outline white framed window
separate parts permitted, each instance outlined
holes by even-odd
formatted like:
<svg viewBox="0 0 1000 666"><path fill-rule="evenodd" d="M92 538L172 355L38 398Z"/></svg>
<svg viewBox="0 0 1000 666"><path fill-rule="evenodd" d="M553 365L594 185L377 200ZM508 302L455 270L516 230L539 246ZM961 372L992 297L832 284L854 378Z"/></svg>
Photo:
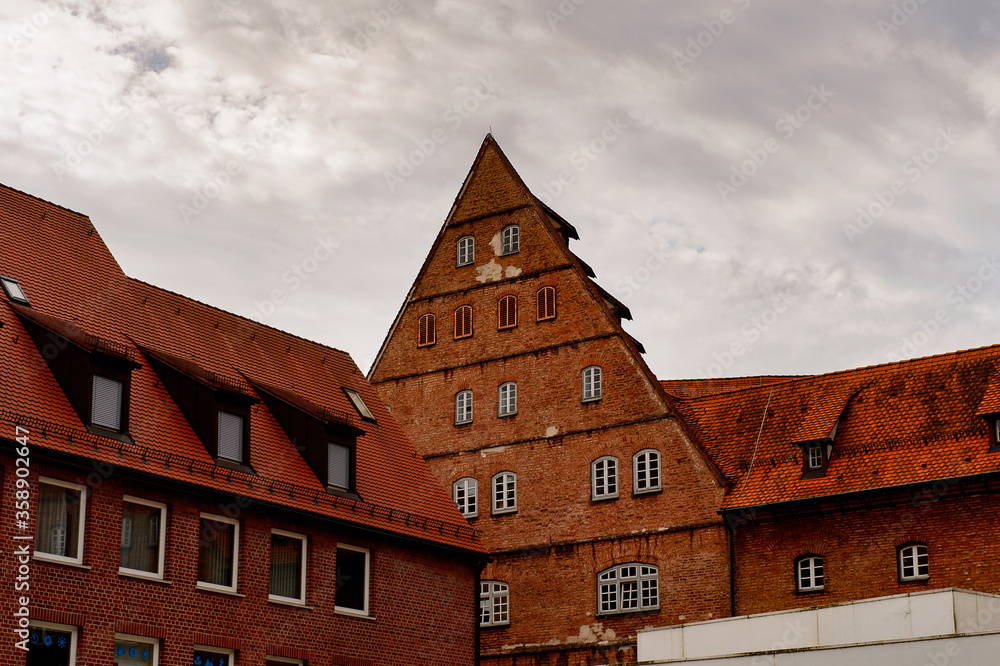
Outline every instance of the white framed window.
<svg viewBox="0 0 1000 666"><path fill-rule="evenodd" d="M30 306L28 299L17 279L15 278L0 275L0 283L9 300L23 305Z"/></svg>
<svg viewBox="0 0 1000 666"><path fill-rule="evenodd" d="M637 494L656 491L661 489L660 454L657 450L648 449L637 452L633 457L633 491Z"/></svg>
<svg viewBox="0 0 1000 666"><path fill-rule="evenodd" d="M517 385L513 382L506 382L501 384L498 390L498 416L502 417L512 415L517 413Z"/></svg>
<svg viewBox="0 0 1000 666"><path fill-rule="evenodd" d="M300 604L306 604L307 540L305 535L272 528L270 546L270 574L269 599Z"/></svg>
<svg viewBox="0 0 1000 666"><path fill-rule="evenodd" d="M25 662L26 666L75 666L78 637L78 627L52 623L35 620L31 620L29 625L28 650Z"/></svg>
<svg viewBox="0 0 1000 666"><path fill-rule="evenodd" d="M167 508L165 504L131 496L124 496L121 530L120 557L119 571L127 574L162 579L164 575L164 560L166 533L166 512Z"/></svg>
<svg viewBox="0 0 1000 666"><path fill-rule="evenodd" d="M602 372L601 367L596 365L585 368L582 373L582 400L586 402L600 400L602 396Z"/></svg>
<svg viewBox="0 0 1000 666"><path fill-rule="evenodd" d="M653 565L638 563L630 563L616 566L605 570L598 575L598 614L602 615L632 612L644 610L654 610L659 608L658 585L658 568Z"/></svg>
<svg viewBox="0 0 1000 666"><path fill-rule="evenodd" d="M91 424L117 431L121 431L122 421L122 404L124 393L124 384L120 381L94 373L92 384L92 413Z"/></svg>
<svg viewBox="0 0 1000 666"><path fill-rule="evenodd" d="M197 588L235 593L237 588L239 552L239 521L230 518L201 512L200 521Z"/></svg>
<svg viewBox="0 0 1000 666"><path fill-rule="evenodd" d="M456 266L464 266L474 263L475 259L475 238L472 236L464 236L457 241L456 248Z"/></svg>
<svg viewBox="0 0 1000 666"><path fill-rule="evenodd" d="M219 409L218 414L218 457L224 459L241 464L244 462L244 440L245 420L244 416Z"/></svg>
<svg viewBox="0 0 1000 666"><path fill-rule="evenodd" d="M520 247L519 228L517 225L510 225L503 228L501 232L501 255L506 255L519 252Z"/></svg>
<svg viewBox="0 0 1000 666"><path fill-rule="evenodd" d="M456 481L453 485L453 498L460 511L466 518L478 517L478 481L474 478L466 477Z"/></svg>
<svg viewBox="0 0 1000 666"><path fill-rule="evenodd" d="M822 444L815 442L810 444L806 447L807 463L807 468L810 470L821 469L823 466Z"/></svg>
<svg viewBox="0 0 1000 666"><path fill-rule="evenodd" d="M327 481L328 485L345 490L350 490L351 474L351 448L335 442L328 442L328 451L327 470L328 474Z"/></svg>
<svg viewBox="0 0 1000 666"><path fill-rule="evenodd" d="M203 666L234 666L236 657L236 652L231 649L199 645L193 645L193 664L197 664Z"/></svg>
<svg viewBox="0 0 1000 666"><path fill-rule="evenodd" d="M367 406L362 397L357 391L345 387L342 389L362 419L373 422L377 422L373 414Z"/></svg>
<svg viewBox="0 0 1000 666"><path fill-rule="evenodd" d="M509 584L498 581L488 580L480 582L480 627L509 625Z"/></svg>
<svg viewBox="0 0 1000 666"><path fill-rule="evenodd" d="M611 456L604 456L594 461L591 466L592 486L592 500L598 500L615 498L619 497L618 488L618 460Z"/></svg>
<svg viewBox="0 0 1000 666"><path fill-rule="evenodd" d="M901 581L905 581L924 580L929 578L929 565L928 550L925 544L915 543L902 546L898 549L899 577Z"/></svg>
<svg viewBox="0 0 1000 666"><path fill-rule="evenodd" d="M265 659L265 666L285 666L290 665L305 666L305 661L301 659L282 657L267 655Z"/></svg>
<svg viewBox="0 0 1000 666"><path fill-rule="evenodd" d="M492 513L497 514L508 513L517 511L517 476L512 472L502 472L493 476L491 481L492 489Z"/></svg>
<svg viewBox="0 0 1000 666"><path fill-rule="evenodd" d="M71 564L82 564L86 513L87 488L82 485L39 476L38 505L35 539L35 558Z"/></svg>
<svg viewBox="0 0 1000 666"><path fill-rule="evenodd" d="M471 390L464 390L457 393L455 397L455 424L463 424L472 422L473 418L473 394Z"/></svg>
<svg viewBox="0 0 1000 666"><path fill-rule="evenodd" d="M336 557L335 610L341 612L364 615L369 615L369 593L370 553L368 549L338 542Z"/></svg>
<svg viewBox="0 0 1000 666"><path fill-rule="evenodd" d="M824 589L824 571L823 556L809 554L798 558L796 562L796 571L797 589L800 591L818 591Z"/></svg>
<svg viewBox="0 0 1000 666"><path fill-rule="evenodd" d="M116 633L113 662L114 666L158 666L159 639Z"/></svg>

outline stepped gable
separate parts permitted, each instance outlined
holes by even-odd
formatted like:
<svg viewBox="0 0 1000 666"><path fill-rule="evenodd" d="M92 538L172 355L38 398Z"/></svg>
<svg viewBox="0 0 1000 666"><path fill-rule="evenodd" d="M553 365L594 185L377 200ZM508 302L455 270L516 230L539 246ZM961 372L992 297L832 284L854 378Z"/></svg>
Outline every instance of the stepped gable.
<svg viewBox="0 0 1000 666"><path fill-rule="evenodd" d="M1000 471L1000 452L991 452L990 422L984 416L1000 412L997 401L1000 360L1000 345L782 381L723 393L673 400L678 412L730 482L725 509L812 499L952 478L970 477ZM826 438L836 424L828 468L824 476L803 479L801 442Z"/></svg>
<svg viewBox="0 0 1000 666"><path fill-rule="evenodd" d="M0 185L0 274L18 279L31 304L29 309L0 296L0 423L12 434L18 424L31 430L34 449L99 462L226 494L238 493L254 500L463 550L483 552L483 547L347 353L294 336L125 276L87 217ZM260 402L250 410L250 464L255 474L218 467L164 387L153 367L154 357L175 359L186 370L256 398L251 381L284 389L349 420L351 425L364 432L357 440L357 491L361 501L329 495L267 409ZM127 356L133 364L128 437L112 438L88 432L29 335L29 326L66 335L68 345ZM375 422L361 418L340 387L356 390L374 415Z"/></svg>

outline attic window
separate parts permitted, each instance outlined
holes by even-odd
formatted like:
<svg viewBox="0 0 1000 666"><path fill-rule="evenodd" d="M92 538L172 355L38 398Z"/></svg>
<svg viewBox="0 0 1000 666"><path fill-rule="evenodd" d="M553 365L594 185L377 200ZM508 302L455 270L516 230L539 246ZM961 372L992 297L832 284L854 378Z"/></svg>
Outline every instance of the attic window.
<svg viewBox="0 0 1000 666"><path fill-rule="evenodd" d="M350 490L351 468L351 448L334 442L328 442L328 468L327 485L344 490Z"/></svg>
<svg viewBox="0 0 1000 666"><path fill-rule="evenodd" d="M806 446L807 468L811 470L821 469L823 465L822 445L818 443L813 443Z"/></svg>
<svg viewBox="0 0 1000 666"><path fill-rule="evenodd" d="M31 306L17 279L0 275L0 279L5 293L9 300L27 306Z"/></svg>
<svg viewBox="0 0 1000 666"><path fill-rule="evenodd" d="M802 478L807 479L816 478L825 476L829 460L829 440L821 440L817 441L811 441L799 444L802 454L803 459L802 470Z"/></svg>
<svg viewBox="0 0 1000 666"><path fill-rule="evenodd" d="M343 388L344 391L354 407L362 418L373 422L376 420L358 392L351 389Z"/></svg>
<svg viewBox="0 0 1000 666"><path fill-rule="evenodd" d="M244 463L244 416L220 410L218 414L218 457L240 464Z"/></svg>
<svg viewBox="0 0 1000 666"><path fill-rule="evenodd" d="M117 432L121 432L122 414L122 400L124 392L123 382L94 373L93 379L92 413L91 424L107 428Z"/></svg>

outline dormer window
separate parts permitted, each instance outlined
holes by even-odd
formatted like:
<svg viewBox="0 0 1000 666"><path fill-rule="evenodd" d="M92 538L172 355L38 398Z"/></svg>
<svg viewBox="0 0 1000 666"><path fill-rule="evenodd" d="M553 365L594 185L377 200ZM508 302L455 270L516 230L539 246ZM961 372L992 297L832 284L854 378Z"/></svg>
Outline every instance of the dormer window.
<svg viewBox="0 0 1000 666"><path fill-rule="evenodd" d="M92 409L91 424L102 427L119 433L122 429L124 385L122 381L94 373L93 378Z"/></svg>
<svg viewBox="0 0 1000 666"><path fill-rule="evenodd" d="M8 299L21 305L30 306L28 299L17 279L10 277L0 275L0 282Z"/></svg>
<svg viewBox="0 0 1000 666"><path fill-rule="evenodd" d="M804 479L815 478L825 476L829 460L830 445L829 440L815 440L806 442L800 444L803 458L802 477Z"/></svg>
<svg viewBox="0 0 1000 666"><path fill-rule="evenodd" d="M991 445L990 452L996 452L1000 451L1000 416L995 416L992 422L992 429Z"/></svg>
<svg viewBox="0 0 1000 666"><path fill-rule="evenodd" d="M807 468L811 470L817 470L822 468L823 464L822 446L818 443L813 443L806 446L807 464Z"/></svg>
<svg viewBox="0 0 1000 666"><path fill-rule="evenodd" d="M340 490L351 491L351 474L352 466L351 462L352 454L351 448L334 442L328 442L328 450L327 485Z"/></svg>
<svg viewBox="0 0 1000 666"><path fill-rule="evenodd" d="M245 423L244 416L219 409L218 416L218 457L239 464L245 464L244 446L245 434Z"/></svg>

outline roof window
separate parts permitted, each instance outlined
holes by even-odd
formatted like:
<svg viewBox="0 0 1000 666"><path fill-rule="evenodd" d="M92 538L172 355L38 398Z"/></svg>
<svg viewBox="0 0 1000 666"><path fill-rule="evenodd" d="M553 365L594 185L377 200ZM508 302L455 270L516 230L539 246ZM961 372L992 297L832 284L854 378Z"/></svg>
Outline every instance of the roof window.
<svg viewBox="0 0 1000 666"><path fill-rule="evenodd" d="M376 420L372 413L367 406L358 392L352 389L344 388L343 389L345 393L361 417L366 420L372 421Z"/></svg>
<svg viewBox="0 0 1000 666"><path fill-rule="evenodd" d="M23 305L30 306L28 299L20 285L17 279L0 275L0 282L7 297L12 301Z"/></svg>

